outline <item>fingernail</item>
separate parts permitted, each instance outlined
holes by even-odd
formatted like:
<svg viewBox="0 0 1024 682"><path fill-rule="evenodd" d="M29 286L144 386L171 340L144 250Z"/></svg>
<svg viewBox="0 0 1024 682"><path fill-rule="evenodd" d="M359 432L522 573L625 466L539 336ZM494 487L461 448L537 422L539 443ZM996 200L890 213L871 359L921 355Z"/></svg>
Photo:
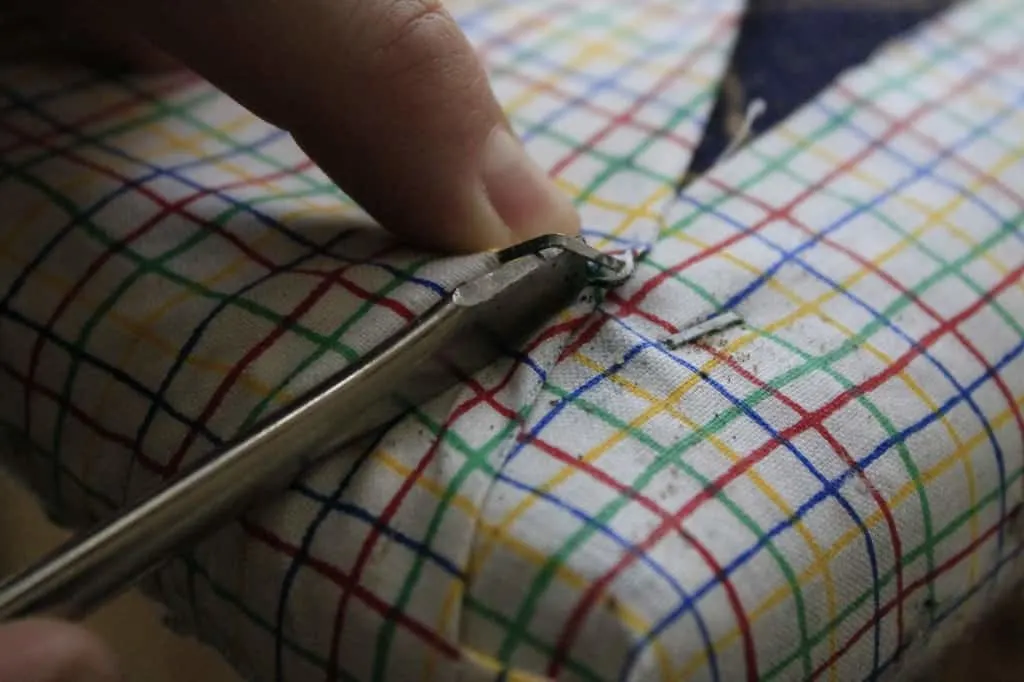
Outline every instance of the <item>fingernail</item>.
<svg viewBox="0 0 1024 682"><path fill-rule="evenodd" d="M491 134L483 147L482 178L488 201L508 232L507 239L517 242L540 235L553 233L576 234L580 229L579 215L569 198L527 154L522 144L504 126L498 126Z"/></svg>

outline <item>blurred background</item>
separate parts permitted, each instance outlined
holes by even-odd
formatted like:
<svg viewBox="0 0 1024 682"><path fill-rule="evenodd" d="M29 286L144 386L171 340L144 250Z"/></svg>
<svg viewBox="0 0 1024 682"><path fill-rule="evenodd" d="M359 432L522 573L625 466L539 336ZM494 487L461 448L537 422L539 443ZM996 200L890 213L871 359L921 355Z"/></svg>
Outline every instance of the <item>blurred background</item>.
<svg viewBox="0 0 1024 682"><path fill-rule="evenodd" d="M121 658L127 682L178 682L185 680L212 682L241 682L239 678L215 652L194 640L176 635L163 624L159 607L136 592L131 592L104 607L87 621L88 626L104 638ZM25 566L59 544L68 534L48 521L33 498L15 481L0 469L0 575L6 575Z"/></svg>

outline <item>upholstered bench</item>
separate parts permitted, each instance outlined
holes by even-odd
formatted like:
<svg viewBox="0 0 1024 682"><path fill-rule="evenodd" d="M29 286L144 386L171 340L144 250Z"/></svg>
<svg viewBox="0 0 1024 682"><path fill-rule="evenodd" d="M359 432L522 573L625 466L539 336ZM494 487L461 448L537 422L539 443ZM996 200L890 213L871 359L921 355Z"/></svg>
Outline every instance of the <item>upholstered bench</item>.
<svg viewBox="0 0 1024 682"><path fill-rule="evenodd" d="M449 3L487 60L496 90L531 152L577 201L590 244L638 257L634 277L605 295L584 296L501 361L401 421L382 438L336 453L281 494L174 560L146 584L180 625L213 645L251 680L495 680L861 679L895 675L905 661L921 662L1017 580L1019 574L1024 326L1024 3L989 0L961 2L849 70L794 113L675 191L709 118L744 9L739 1L461 2ZM20 68L0 73L0 416L29 445L13 462L57 517L80 525L150 491L171 473L365 352L475 270L475 258L417 253L370 225L288 138L188 74L133 78ZM677 348L664 343L676 331L727 309L742 323Z"/></svg>

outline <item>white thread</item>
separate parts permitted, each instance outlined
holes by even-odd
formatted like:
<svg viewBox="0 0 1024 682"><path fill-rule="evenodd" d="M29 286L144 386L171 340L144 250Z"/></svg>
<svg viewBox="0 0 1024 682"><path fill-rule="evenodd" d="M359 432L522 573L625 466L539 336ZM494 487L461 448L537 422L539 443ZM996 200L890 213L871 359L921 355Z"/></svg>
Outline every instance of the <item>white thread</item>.
<svg viewBox="0 0 1024 682"><path fill-rule="evenodd" d="M757 120L765 113L767 106L765 101L759 97L750 102L741 125L725 150L721 155L720 160L724 160L730 157L742 146L746 143L752 133L753 127Z"/></svg>

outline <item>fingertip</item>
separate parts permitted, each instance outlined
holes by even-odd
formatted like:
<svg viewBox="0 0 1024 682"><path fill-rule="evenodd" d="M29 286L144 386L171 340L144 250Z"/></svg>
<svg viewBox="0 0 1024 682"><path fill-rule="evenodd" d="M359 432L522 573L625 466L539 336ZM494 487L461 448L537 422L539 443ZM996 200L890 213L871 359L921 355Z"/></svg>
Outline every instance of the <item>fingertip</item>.
<svg viewBox="0 0 1024 682"><path fill-rule="evenodd" d="M115 682L121 679L116 659L104 642L84 627L60 621L44 619L32 619L0 626L0 680L15 682Z"/></svg>
<svg viewBox="0 0 1024 682"><path fill-rule="evenodd" d="M528 153L523 144L504 123L498 123L481 146L477 166L479 171L470 193L473 204L467 219L456 222L435 222L426 224L417 236L420 243L449 250L468 252L505 248L538 236L550 234L578 235L581 231L581 217L570 198Z"/></svg>
<svg viewBox="0 0 1024 682"><path fill-rule="evenodd" d="M528 153L521 141L505 127L499 125L491 132L483 146L481 165L482 184L489 202L507 230L511 241L519 242L538 236L555 233L575 235L580 232L580 217L569 196L556 185L554 181Z"/></svg>

